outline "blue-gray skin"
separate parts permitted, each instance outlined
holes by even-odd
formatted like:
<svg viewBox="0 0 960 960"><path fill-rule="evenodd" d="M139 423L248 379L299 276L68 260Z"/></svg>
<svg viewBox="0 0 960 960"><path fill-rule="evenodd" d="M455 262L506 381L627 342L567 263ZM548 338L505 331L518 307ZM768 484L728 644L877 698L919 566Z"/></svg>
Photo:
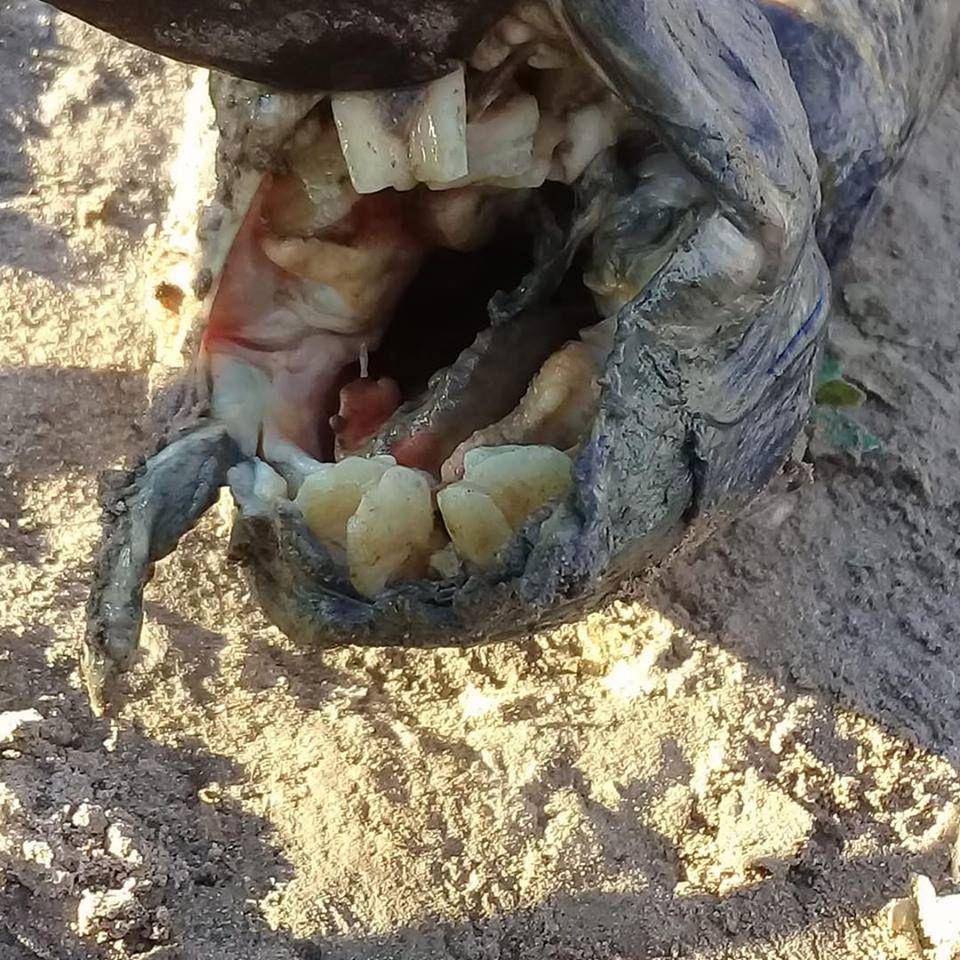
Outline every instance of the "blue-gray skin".
<svg viewBox="0 0 960 960"><path fill-rule="evenodd" d="M398 585L371 601L361 598L306 530L296 510L267 504L253 495L253 462L243 460L222 426L201 418L137 471L108 507L106 537L91 598L83 664L94 707L103 708L105 681L135 654L142 618L142 591L156 561L171 552L228 481L240 510L230 554L246 566L266 616L296 641L321 647L350 643L381 645L461 644L500 638L576 616L608 595L620 579L666 559L680 544L716 527L753 498L782 466L808 417L818 351L830 305L829 266L844 251L880 183L894 171L956 68L960 6L953 0L811 0L802 4L732 0L567 0L563 13L587 57L627 104L653 124L665 144L711 189L715 202L692 218L664 265L618 316L615 345L605 370L600 412L575 467L576 488L567 501L528 522L496 575ZM762 244L763 266L748 288L739 283L737 249L746 243ZM636 196L638 228L663 202L655 189Z"/></svg>

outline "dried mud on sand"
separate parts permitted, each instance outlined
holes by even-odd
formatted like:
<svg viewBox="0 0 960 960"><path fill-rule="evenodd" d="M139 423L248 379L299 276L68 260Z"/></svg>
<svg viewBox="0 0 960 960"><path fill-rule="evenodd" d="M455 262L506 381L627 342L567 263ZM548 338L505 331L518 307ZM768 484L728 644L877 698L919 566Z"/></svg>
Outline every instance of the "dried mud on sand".
<svg viewBox="0 0 960 960"><path fill-rule="evenodd" d="M146 400L178 348L176 316L152 298L159 278L176 274L180 226L195 219L209 134L202 75L108 40L34 2L0 3L0 551L0 958L410 958L893 958L950 956L927 909L919 940L904 898L920 874L944 897L960 885L960 662L958 582L960 370L960 91L954 88L840 281L835 334L869 400L863 419L884 449L858 465L816 446L815 484L774 490L730 530L666 573L570 629L470 651L347 650L321 654L297 648L263 623L237 573L224 559L228 512L216 510L161 569L147 597L147 653L115 722L92 720L78 685L75 658L98 519L97 474L124 461L144 441Z"/></svg>

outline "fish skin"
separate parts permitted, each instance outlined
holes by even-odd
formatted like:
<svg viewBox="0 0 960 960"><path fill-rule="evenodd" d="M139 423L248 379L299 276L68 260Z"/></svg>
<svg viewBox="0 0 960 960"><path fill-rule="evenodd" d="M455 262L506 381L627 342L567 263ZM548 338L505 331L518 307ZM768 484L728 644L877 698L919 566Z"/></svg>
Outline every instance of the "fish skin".
<svg viewBox="0 0 960 960"><path fill-rule="evenodd" d="M817 227L818 243L831 266L848 250L858 225L867 217L878 186L895 171L939 100L960 61L960 7L952 0L934 0L920 4L897 0L758 0L761 9L771 24L807 115L813 145L818 157L824 200Z"/></svg>
<svg viewBox="0 0 960 960"><path fill-rule="evenodd" d="M496 574L456 583L400 584L371 601L359 598L323 548L310 538L295 511L257 499L251 463L220 447L215 482L228 476L239 510L230 555L245 566L265 612L283 631L308 646L471 643L511 636L578 616L607 597L622 577L663 561L684 543L715 529L752 499L780 469L808 417L817 358L830 307L830 267L848 246L879 185L895 171L956 67L960 7L951 0L934 0L924 5L888 0L816 0L804 4L748 0L566 0L562 11L593 60L630 106L648 116L677 155L712 187L719 201L639 296L621 310L599 415L575 466L576 490L558 509L530 518ZM104 677L116 665L125 666L136 647L140 597L152 560L128 568L117 562L116 544L129 536L113 519L95 586L85 660L93 702L103 704ZM733 229L764 252L757 282L720 307L705 298L698 279L718 269L717 237ZM174 505L161 544L164 550L194 523L210 495L192 498L167 494ZM111 641L95 597L107 588L124 631L122 642ZM151 460L122 500L128 514L144 508L140 494L157 463ZM150 539L147 515L132 523ZM163 550L151 543L145 557L160 556ZM177 441L186 457L189 435Z"/></svg>

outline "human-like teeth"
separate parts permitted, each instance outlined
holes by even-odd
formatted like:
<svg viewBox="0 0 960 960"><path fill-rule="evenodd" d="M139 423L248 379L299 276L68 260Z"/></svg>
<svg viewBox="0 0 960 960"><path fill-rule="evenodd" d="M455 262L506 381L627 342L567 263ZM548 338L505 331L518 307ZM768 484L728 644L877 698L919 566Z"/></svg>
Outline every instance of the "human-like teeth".
<svg viewBox="0 0 960 960"><path fill-rule="evenodd" d="M566 40L566 36L563 28L547 4L537 0L519 0L514 9L514 15L522 21L532 27L538 35L554 41Z"/></svg>
<svg viewBox="0 0 960 960"><path fill-rule="evenodd" d="M563 146L557 153L555 164L551 172L551 178L567 183L573 183L600 153L617 142L618 135L616 111L608 104L591 104L571 113L568 118L566 135Z"/></svg>
<svg viewBox="0 0 960 960"><path fill-rule="evenodd" d="M404 467L390 467L378 482L364 494L353 516L348 520L346 531L347 561L352 583L359 593L371 597L381 592L386 585L408 573L415 575L421 572L433 551L434 513L430 484L423 473Z"/></svg>
<svg viewBox="0 0 960 960"><path fill-rule="evenodd" d="M345 93L332 97L332 106L342 150L354 188L361 194L374 193L391 187L399 191L412 189L416 183L411 167L408 144L394 133L386 116L391 95L376 93Z"/></svg>
<svg viewBox="0 0 960 960"><path fill-rule="evenodd" d="M497 185L514 189L519 188L538 189L550 176L554 179L564 179L563 167L558 165L555 155L558 147L565 142L568 135L567 126L555 117L546 115L541 118L534 139L531 161L526 171L511 177L501 177L496 180Z"/></svg>
<svg viewBox="0 0 960 960"><path fill-rule="evenodd" d="M501 510L490 495L467 482L459 482L440 491L437 496L437 503L453 545L459 555L481 569L489 569L495 565L499 553L513 535L513 530Z"/></svg>
<svg viewBox="0 0 960 960"><path fill-rule="evenodd" d="M483 39L470 57L470 64L473 68L482 72L488 72L494 70L510 56L511 46L494 31L490 31Z"/></svg>
<svg viewBox="0 0 960 960"><path fill-rule="evenodd" d="M424 86L423 101L410 134L409 153L414 177L421 182L444 183L454 181L465 175L468 170L466 131L466 105L464 72L460 69Z"/></svg>
<svg viewBox="0 0 960 960"><path fill-rule="evenodd" d="M505 180L528 173L533 164L535 140L540 120L540 113L537 99L529 94L519 94L506 101L496 103L467 126L466 135L469 174L458 186L488 180Z"/></svg>
<svg viewBox="0 0 960 960"><path fill-rule="evenodd" d="M389 187L402 191L411 189L419 182L449 183L467 175L466 102L464 71L460 69L416 90L366 92L337 94L332 97L332 107L342 150L355 189L362 194L374 193Z"/></svg>
<svg viewBox="0 0 960 960"><path fill-rule="evenodd" d="M452 542L460 555L482 569L488 569L496 563L499 553L530 516L546 504L566 495L572 487L572 460L560 450L546 446L505 446L473 449L465 455L464 480L451 484L437 494L437 503Z"/></svg>
<svg viewBox="0 0 960 960"><path fill-rule="evenodd" d="M537 36L536 30L529 24L512 15L507 15L497 24L496 31L504 42L511 46L519 46L532 40Z"/></svg>
<svg viewBox="0 0 960 960"><path fill-rule="evenodd" d="M572 460L560 450L545 445L527 446L505 446L475 449L466 454L464 464L464 479L474 486L487 492L503 512L508 522L517 530L529 516L547 503L568 493L572 485Z"/></svg>
<svg viewBox="0 0 960 960"><path fill-rule="evenodd" d="M286 162L292 175L277 178L265 205L264 214L273 233L285 237L308 237L344 219L360 198L351 185L335 126L329 118L310 117L296 132L286 150Z"/></svg>
<svg viewBox="0 0 960 960"><path fill-rule="evenodd" d="M364 495L378 484L388 470L397 465L391 456L378 456L371 458L349 457L335 464L327 464L304 479L295 501L302 513L307 527L321 543L345 549L347 545L347 524L359 506Z"/></svg>

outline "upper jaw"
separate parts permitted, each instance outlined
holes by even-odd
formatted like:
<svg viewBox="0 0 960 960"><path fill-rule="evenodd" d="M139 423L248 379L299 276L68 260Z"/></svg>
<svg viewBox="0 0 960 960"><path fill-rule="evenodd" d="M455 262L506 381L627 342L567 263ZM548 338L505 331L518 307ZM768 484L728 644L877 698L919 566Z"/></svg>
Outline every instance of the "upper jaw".
<svg viewBox="0 0 960 960"><path fill-rule="evenodd" d="M451 64L466 57L486 31L510 4L510 0L260 0L250 3L226 3L221 0L153 0L149 2L119 3L114 0L56 0L55 6L136 45L179 60L211 68L276 89L314 91L374 89L432 80L448 70Z"/></svg>
<svg viewBox="0 0 960 960"><path fill-rule="evenodd" d="M556 8L581 51L628 106L654 125L663 141L709 189L715 201L640 291L617 311L615 341L605 369L599 413L576 465L576 490L563 505L532 520L497 573L461 585L416 583L396 586L372 603L349 599L350 587L330 564L299 537L296 517L266 507L254 494L252 474L234 471L233 486L241 511L233 553L250 564L272 618L299 634L310 633L310 618L324 620L323 636L384 641L392 624L398 633L462 630L472 608L489 596L533 614L596 591L598 582L662 557L684 536L691 521L730 512L761 488L783 461L806 415L815 349L825 316L829 281L811 233L819 204L816 167L802 108L765 19L734 0L717 0L706 7L695 0L570 0ZM291 555L303 561L298 572L289 569Z"/></svg>

